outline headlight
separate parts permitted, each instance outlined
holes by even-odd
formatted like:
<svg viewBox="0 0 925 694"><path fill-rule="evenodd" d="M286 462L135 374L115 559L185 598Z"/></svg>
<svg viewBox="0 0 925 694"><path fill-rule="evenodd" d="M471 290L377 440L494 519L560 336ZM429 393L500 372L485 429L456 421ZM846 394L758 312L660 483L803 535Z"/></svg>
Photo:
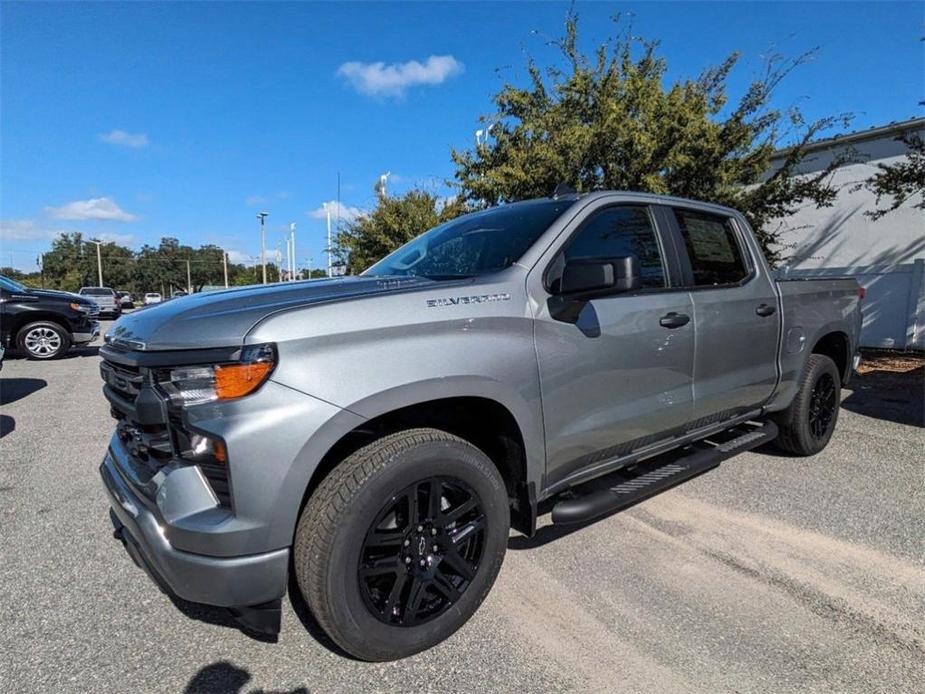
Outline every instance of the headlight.
<svg viewBox="0 0 925 694"><path fill-rule="evenodd" d="M157 375L158 385L175 405L194 405L219 400L227 400L242 397L255 391L268 378L276 364L276 351L274 346L270 344L244 347L240 359L234 362L212 365L180 367L162 370Z"/></svg>
<svg viewBox="0 0 925 694"><path fill-rule="evenodd" d="M83 313L87 313L91 312L92 307L90 305L77 303L69 303L72 310L78 311Z"/></svg>

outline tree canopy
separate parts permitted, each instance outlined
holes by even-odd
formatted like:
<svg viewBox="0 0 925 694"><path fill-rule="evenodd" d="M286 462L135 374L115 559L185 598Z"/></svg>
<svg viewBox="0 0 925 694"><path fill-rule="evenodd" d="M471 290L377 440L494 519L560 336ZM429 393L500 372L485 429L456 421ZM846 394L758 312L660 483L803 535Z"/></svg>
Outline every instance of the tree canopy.
<svg viewBox="0 0 925 694"><path fill-rule="evenodd" d="M580 192L602 189L639 191L705 200L735 207L747 216L772 261L775 255L768 249L777 234L768 222L791 213L804 204L831 205L837 191L829 184L832 171L845 161L837 157L824 170L809 176L793 176L811 141L821 132L848 119L837 115L807 123L796 108L783 111L770 106L776 86L808 58L809 54L790 60L772 56L763 75L753 82L737 102L730 105L726 83L740 56L733 53L720 64L705 68L698 77L666 84L667 62L658 54L659 42L637 38L615 18L616 35L588 55L579 48L578 15L573 11L566 17L564 37L551 42L561 56L559 63L542 69L531 57L527 65L529 79L525 86L506 83L492 99L496 110L480 119L491 126L491 138L485 138L471 150L452 150L456 179L466 199L479 206L549 195L560 182L570 185ZM770 173L772 154L783 144L791 144L779 168Z"/></svg>
<svg viewBox="0 0 925 694"><path fill-rule="evenodd" d="M173 237L164 237L157 246L145 245L137 252L113 242L101 243L100 250L104 286L137 293L152 291L166 293L187 288L187 261L189 261L189 278L195 292L207 285L224 285L223 250L215 245L206 245L198 248L182 245ZM76 291L82 286L95 286L100 282L95 244L78 233L60 235L53 240L51 250L43 254L41 272L28 275L24 279L33 286L43 283L48 288ZM243 265L228 263L229 284L248 284L256 281L253 271ZM279 276L275 266L268 265L268 275L272 278Z"/></svg>
<svg viewBox="0 0 925 694"><path fill-rule="evenodd" d="M913 196L920 195L919 200L913 206L918 209L925 209L925 142L918 133L905 133L896 138L907 146L909 150L908 156L899 162L888 164L877 164L878 170L866 183L867 188L875 194L878 209L865 213L871 218L877 219L897 209ZM892 198L890 206L880 208L881 199L886 197Z"/></svg>
<svg viewBox="0 0 925 694"><path fill-rule="evenodd" d="M457 199L446 201L429 192L414 189L399 197L380 196L376 208L370 213L346 223L335 239L335 249L342 262L346 263L349 273L361 272L394 250L430 228L449 220L466 211L465 203Z"/></svg>

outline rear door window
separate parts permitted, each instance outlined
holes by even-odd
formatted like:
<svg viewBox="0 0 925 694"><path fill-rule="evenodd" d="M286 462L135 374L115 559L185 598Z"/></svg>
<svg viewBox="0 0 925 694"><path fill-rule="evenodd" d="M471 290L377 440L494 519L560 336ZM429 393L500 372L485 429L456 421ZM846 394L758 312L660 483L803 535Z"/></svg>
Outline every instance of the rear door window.
<svg viewBox="0 0 925 694"><path fill-rule="evenodd" d="M714 286L738 284L748 276L749 272L736 236L735 230L729 218L691 210L675 209L674 213L689 257L695 286Z"/></svg>
<svg viewBox="0 0 925 694"><path fill-rule="evenodd" d="M606 259L630 256L636 256L643 288L663 288L665 284L665 272L654 226L648 208L644 206L615 206L598 211L586 222L568 243L564 253L566 261L578 258L593 259Z"/></svg>

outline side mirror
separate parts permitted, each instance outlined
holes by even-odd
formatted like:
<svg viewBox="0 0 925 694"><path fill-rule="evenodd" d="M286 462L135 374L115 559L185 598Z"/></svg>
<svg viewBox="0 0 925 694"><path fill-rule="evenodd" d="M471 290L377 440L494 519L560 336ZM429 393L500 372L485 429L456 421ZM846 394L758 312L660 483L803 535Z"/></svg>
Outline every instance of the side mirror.
<svg viewBox="0 0 925 694"><path fill-rule="evenodd" d="M563 269L558 294L565 295L591 295L624 292L637 289L642 285L636 256L626 256L606 259L591 259L579 258L568 261Z"/></svg>

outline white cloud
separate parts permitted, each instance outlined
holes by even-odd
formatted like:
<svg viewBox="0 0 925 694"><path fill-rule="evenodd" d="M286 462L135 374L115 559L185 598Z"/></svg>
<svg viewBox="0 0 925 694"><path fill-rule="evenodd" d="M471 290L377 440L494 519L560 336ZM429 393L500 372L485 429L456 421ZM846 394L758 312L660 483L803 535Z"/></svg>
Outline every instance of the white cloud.
<svg viewBox="0 0 925 694"><path fill-rule="evenodd" d="M347 206L334 200L324 203L330 208L332 219L338 217L342 220L347 221L351 221L365 214L365 211L357 207ZM306 212L307 216L317 219L325 219L327 214L324 204L316 209Z"/></svg>
<svg viewBox="0 0 925 694"><path fill-rule="evenodd" d="M149 140L146 134L132 134L122 130L115 129L108 133L99 135L99 139L106 143L131 148L143 148L148 146Z"/></svg>
<svg viewBox="0 0 925 694"><path fill-rule="evenodd" d="M337 71L337 75L345 79L360 93L372 96L388 96L401 97L408 88L421 85L437 85L465 70L463 64L451 55L443 56L431 56L423 63L413 60L402 63L394 63L387 65L383 62L367 63L353 61L342 64Z"/></svg>
<svg viewBox="0 0 925 694"><path fill-rule="evenodd" d="M0 239L9 241L16 240L42 240L51 239L62 233L66 233L62 230L57 230L38 225L34 220L26 219L19 220L8 220L0 221Z"/></svg>
<svg viewBox="0 0 925 694"><path fill-rule="evenodd" d="M87 237L107 243L114 243L125 246L131 246L134 242L135 238L133 234L101 233Z"/></svg>
<svg viewBox="0 0 925 694"><path fill-rule="evenodd" d="M74 201L57 208L46 208L47 212L54 218L68 220L94 220L131 222L137 220L136 216L126 212L119 207L113 199L105 197L79 201Z"/></svg>
<svg viewBox="0 0 925 694"><path fill-rule="evenodd" d="M251 256L241 251L234 249L229 249L227 250L229 262L233 264L243 264L250 265L252 261Z"/></svg>

